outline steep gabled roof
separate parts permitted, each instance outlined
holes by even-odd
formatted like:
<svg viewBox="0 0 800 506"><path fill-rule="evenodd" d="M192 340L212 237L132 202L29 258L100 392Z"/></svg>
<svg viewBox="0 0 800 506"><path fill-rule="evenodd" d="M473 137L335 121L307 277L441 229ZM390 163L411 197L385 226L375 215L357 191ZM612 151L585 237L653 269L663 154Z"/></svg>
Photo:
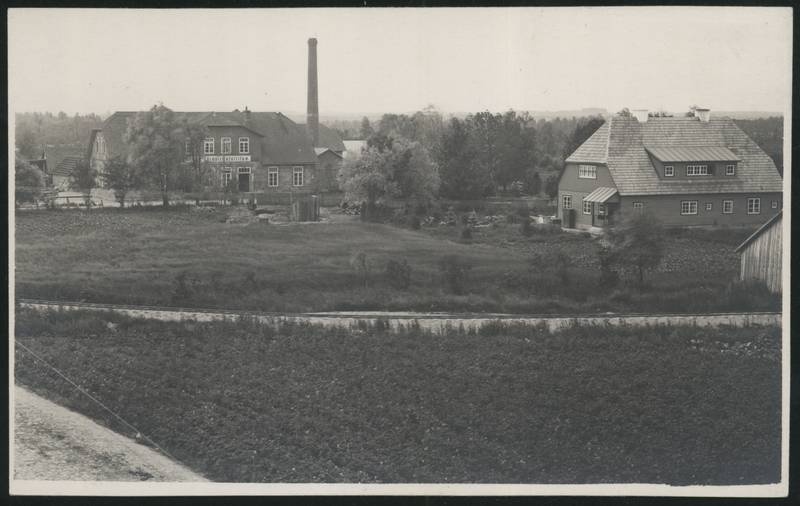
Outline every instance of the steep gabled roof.
<svg viewBox="0 0 800 506"><path fill-rule="evenodd" d="M263 163L286 164L316 164L316 155L305 130L281 113L269 112L250 112L248 117L247 113L239 111L229 112L181 112L175 111L176 120L209 126L236 126L248 129L260 137L262 159ZM110 116L103 125L103 131L110 154L118 154L127 152L123 139L129 119L135 116L136 112L120 111Z"/></svg>
<svg viewBox="0 0 800 506"><path fill-rule="evenodd" d="M566 159L566 162L575 163L587 163L604 164L607 162L608 148L608 140L610 128L610 121L606 121L582 144Z"/></svg>
<svg viewBox="0 0 800 506"><path fill-rule="evenodd" d="M327 148L333 151L341 153L346 149L343 141L337 133L332 129L322 124L319 124L319 142L316 148ZM300 122L299 126L307 130L307 125Z"/></svg>
<svg viewBox="0 0 800 506"><path fill-rule="evenodd" d="M82 158L79 156L66 156L61 160L51 172L52 175L57 176L70 177L73 173L78 163Z"/></svg>
<svg viewBox="0 0 800 506"><path fill-rule="evenodd" d="M640 124L635 118L615 116L602 126L568 158L566 162L606 164L620 195L636 195L767 192L782 192L782 180L772 159L728 117L712 118L707 123L691 117L657 117ZM690 180L659 178L649 154L655 152L667 157L673 157L679 152L684 158L689 151L716 157L729 158L732 154L738 162L735 176L723 178Z"/></svg>

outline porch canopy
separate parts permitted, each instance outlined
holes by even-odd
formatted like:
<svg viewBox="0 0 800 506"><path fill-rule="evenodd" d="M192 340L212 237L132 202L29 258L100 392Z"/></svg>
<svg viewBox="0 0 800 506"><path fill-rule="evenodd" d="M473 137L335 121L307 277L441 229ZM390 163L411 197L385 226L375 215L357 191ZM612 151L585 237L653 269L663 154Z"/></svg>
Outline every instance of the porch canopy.
<svg viewBox="0 0 800 506"><path fill-rule="evenodd" d="M581 200L586 202L601 203L605 203L609 201L613 197L617 196L618 193L616 188L604 187L598 187Z"/></svg>

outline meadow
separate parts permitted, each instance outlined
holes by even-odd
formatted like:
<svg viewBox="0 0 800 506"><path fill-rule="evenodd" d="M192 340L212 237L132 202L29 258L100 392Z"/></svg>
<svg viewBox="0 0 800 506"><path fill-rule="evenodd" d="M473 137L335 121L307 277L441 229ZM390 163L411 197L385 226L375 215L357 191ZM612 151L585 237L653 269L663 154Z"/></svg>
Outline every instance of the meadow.
<svg viewBox="0 0 800 506"><path fill-rule="evenodd" d="M715 233L686 231L670 232L664 263L648 277L648 286L639 287L624 278L613 287L601 281L597 261L597 241L586 234L538 231L526 237L514 223L474 229L471 240L460 238L460 227L423 227L418 230L386 224L351 221L300 224L228 223L231 207L202 212L188 207L165 210L159 208L38 211L18 212L16 218L15 272L17 297L75 301L296 312L346 310L396 310L523 313L684 312L779 310L779 299L755 287L735 283L739 261L733 249L749 230L734 230ZM386 273L389 261L408 264L408 271Z"/></svg>
<svg viewBox="0 0 800 506"><path fill-rule="evenodd" d="M773 483L780 479L780 327L721 328L669 327L648 328L576 327L552 333L541 328L495 325L470 333L457 331L435 336L415 328L393 333L380 328L334 329L300 325L266 326L247 321L204 323L170 323L83 312L40 312L17 308L15 334L18 342L63 372L180 461L215 481L254 482L626 483L715 484ZM15 349L15 382L129 436L134 434L17 345Z"/></svg>

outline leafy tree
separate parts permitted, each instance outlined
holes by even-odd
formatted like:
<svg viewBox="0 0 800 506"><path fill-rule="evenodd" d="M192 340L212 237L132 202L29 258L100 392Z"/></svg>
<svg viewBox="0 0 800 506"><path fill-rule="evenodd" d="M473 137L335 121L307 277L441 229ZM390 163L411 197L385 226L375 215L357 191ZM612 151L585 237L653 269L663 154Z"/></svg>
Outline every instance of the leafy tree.
<svg viewBox="0 0 800 506"><path fill-rule="evenodd" d="M33 159L37 157L36 149L37 147L37 138L35 132L27 125L23 124L16 127L16 146L19 150L21 156L27 159Z"/></svg>
<svg viewBox="0 0 800 506"><path fill-rule="evenodd" d="M557 175L552 175L546 180L545 187L545 192L551 199L555 198L558 194L558 187L559 179Z"/></svg>
<svg viewBox="0 0 800 506"><path fill-rule="evenodd" d="M604 260L614 265L635 269L638 275L638 281L640 286L644 284L644 274L646 270L656 268L663 258L665 245L663 228L658 220L650 213L632 213L624 218L615 226L610 229L607 234L608 249L605 253L608 257Z"/></svg>
<svg viewBox="0 0 800 506"><path fill-rule="evenodd" d="M625 107L616 113L617 116L630 118L634 116L633 115L627 107Z"/></svg>
<svg viewBox="0 0 800 506"><path fill-rule="evenodd" d="M371 137L374 133L374 131L369 120L366 116L361 119L360 134L360 139L367 139Z"/></svg>
<svg viewBox="0 0 800 506"><path fill-rule="evenodd" d="M580 118L570 136L564 152L564 160L568 157L590 137L596 132L598 128L604 124L605 120L601 117L592 117L588 118Z"/></svg>
<svg viewBox="0 0 800 506"><path fill-rule="evenodd" d="M184 122L183 131L185 138L185 153L188 157L192 178L192 190L196 192L202 191L211 169L209 165L204 159L204 142L205 138L209 137L209 131L206 126ZM196 198L196 205L199 205L199 195Z"/></svg>
<svg viewBox="0 0 800 506"><path fill-rule="evenodd" d="M526 173L525 181L526 187L527 192L531 195L538 195L542 190L542 180L539 172L533 169L529 169Z"/></svg>
<svg viewBox="0 0 800 506"><path fill-rule="evenodd" d="M84 157L78 160L70 178L70 187L83 193L86 206L88 210L91 205L91 190L97 186L97 172Z"/></svg>
<svg viewBox="0 0 800 506"><path fill-rule="evenodd" d="M44 175L40 170L27 162L17 158L15 160L15 200L17 203L24 202L31 202L36 203L44 188Z"/></svg>
<svg viewBox="0 0 800 506"><path fill-rule="evenodd" d="M160 104L152 107L149 111L137 113L129 123L124 138L131 151L131 161L141 173L148 182L158 188L162 195L162 202L164 207L169 207L169 192L173 186L176 173L183 159L185 147L185 138L181 126L177 121L172 110Z"/></svg>
<svg viewBox="0 0 800 506"><path fill-rule="evenodd" d="M470 130L471 123L456 118L452 118L443 132L439 159L441 182L440 192L442 196L452 199L477 199L482 198L491 192L491 178L487 169L478 159L476 146L472 142L472 138Z"/></svg>
<svg viewBox="0 0 800 506"><path fill-rule="evenodd" d="M121 157L119 156L110 159L106 164L102 176L105 187L114 191L115 198L119 202L121 207L124 208L126 195L131 191L139 187L140 183L140 175L136 168Z"/></svg>
<svg viewBox="0 0 800 506"><path fill-rule="evenodd" d="M360 158L347 160L343 164L339 172L340 185L345 193L345 201L352 203L362 203L362 217L369 218L376 208L376 204L389 197L396 196L400 193L397 183L393 179L391 172L392 167L387 160L390 155L388 151L382 151L376 147L365 147Z"/></svg>

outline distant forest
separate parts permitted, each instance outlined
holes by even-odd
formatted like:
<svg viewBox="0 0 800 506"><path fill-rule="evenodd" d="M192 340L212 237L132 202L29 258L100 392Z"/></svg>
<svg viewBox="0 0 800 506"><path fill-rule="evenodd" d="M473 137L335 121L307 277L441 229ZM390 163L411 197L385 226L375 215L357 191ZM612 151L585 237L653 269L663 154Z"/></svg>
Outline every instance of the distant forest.
<svg viewBox="0 0 800 506"><path fill-rule="evenodd" d="M86 147L91 129L102 127L102 117L96 114L70 116L63 112L47 113L20 113L16 115L16 146L23 158L32 159L40 157L45 145ZM566 156L603 123L600 117L580 117L545 119L530 118L524 115L517 115L513 118L525 127L533 129L535 133L531 139L535 145L535 155L531 159L535 170L544 176L558 172ZM744 131L774 160L779 170L783 174L783 119L779 117L752 119L735 119L735 123ZM328 126L336 130L343 139L364 139L372 133L372 126L362 120L336 120L325 122ZM413 121L414 116L386 115L386 119L395 126L408 120ZM438 117L438 123L447 129L448 123L439 112L425 110L425 116L429 119L433 113ZM485 112L470 116L474 118L484 116ZM380 130L381 122L377 122L375 130ZM502 115L494 115L499 121ZM369 131L364 131L365 125Z"/></svg>

